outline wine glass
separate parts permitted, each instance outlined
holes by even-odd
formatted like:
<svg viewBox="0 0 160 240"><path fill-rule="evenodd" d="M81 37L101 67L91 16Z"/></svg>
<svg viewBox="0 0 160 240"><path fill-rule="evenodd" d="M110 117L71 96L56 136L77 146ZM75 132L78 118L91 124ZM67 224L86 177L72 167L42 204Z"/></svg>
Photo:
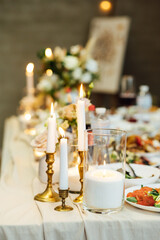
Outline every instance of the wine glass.
<svg viewBox="0 0 160 240"><path fill-rule="evenodd" d="M123 106L129 106L134 105L136 104L136 100L135 85L135 81L133 76L131 75L124 75L122 78L120 89L120 104Z"/></svg>

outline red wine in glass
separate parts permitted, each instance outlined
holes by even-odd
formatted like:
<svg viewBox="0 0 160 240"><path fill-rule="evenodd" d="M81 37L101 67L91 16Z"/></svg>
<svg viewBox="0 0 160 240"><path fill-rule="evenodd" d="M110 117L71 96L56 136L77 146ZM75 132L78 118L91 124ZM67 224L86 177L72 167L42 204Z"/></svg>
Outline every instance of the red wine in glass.
<svg viewBox="0 0 160 240"><path fill-rule="evenodd" d="M133 93L129 93L125 92L127 93L121 93L120 96L120 106L128 106L126 107L131 106L136 104L136 95Z"/></svg>

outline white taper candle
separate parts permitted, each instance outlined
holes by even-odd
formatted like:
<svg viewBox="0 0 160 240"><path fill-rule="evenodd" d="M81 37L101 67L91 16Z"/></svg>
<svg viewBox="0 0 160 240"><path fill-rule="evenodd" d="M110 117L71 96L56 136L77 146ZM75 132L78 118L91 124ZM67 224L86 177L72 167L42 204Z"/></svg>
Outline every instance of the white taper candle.
<svg viewBox="0 0 160 240"><path fill-rule="evenodd" d="M27 94L30 95L33 93L34 85L34 74L33 69L34 71L34 65L33 63L29 63L26 68L26 82Z"/></svg>
<svg viewBox="0 0 160 240"><path fill-rule="evenodd" d="M53 103L51 103L51 117L49 117L48 122L48 128L47 143L47 147L46 152L49 153L53 153L55 152L56 138L56 116L53 110Z"/></svg>
<svg viewBox="0 0 160 240"><path fill-rule="evenodd" d="M80 98L77 103L77 116L78 132L78 150L80 151L84 151L86 150L85 137L85 133L84 131L86 130L85 113L85 101L83 99L83 87L81 83L80 92Z"/></svg>
<svg viewBox="0 0 160 240"><path fill-rule="evenodd" d="M60 171L59 188L61 190L67 190L68 188L68 161L67 144L67 140L64 135L64 132L62 128L59 128L60 133L62 136L62 138L60 140Z"/></svg>

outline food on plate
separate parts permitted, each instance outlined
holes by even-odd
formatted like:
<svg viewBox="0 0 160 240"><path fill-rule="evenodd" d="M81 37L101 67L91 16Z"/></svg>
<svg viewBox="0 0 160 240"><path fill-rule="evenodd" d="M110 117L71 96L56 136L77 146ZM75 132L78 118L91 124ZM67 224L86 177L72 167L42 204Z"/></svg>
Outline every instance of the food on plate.
<svg viewBox="0 0 160 240"><path fill-rule="evenodd" d="M132 135L127 138L127 146L126 146L128 151L136 153L138 152L139 153L152 153L160 150L160 145L158 141L156 140L154 140L146 138L142 138L141 136L136 135Z"/></svg>
<svg viewBox="0 0 160 240"><path fill-rule="evenodd" d="M129 163L133 163L147 165L152 165L155 164L150 161L150 160L143 156L138 156L134 153L127 151L126 152L126 162ZM116 160L116 161L120 161L120 156L117 151L113 151L110 156L110 161L112 162Z"/></svg>
<svg viewBox="0 0 160 240"><path fill-rule="evenodd" d="M127 151L126 154L126 162L129 163L133 163L145 165L152 165L155 164L151 162L147 157L143 156L139 156L134 153Z"/></svg>
<svg viewBox="0 0 160 240"><path fill-rule="evenodd" d="M149 138L152 140L158 140L156 141L160 142L160 133L157 134L153 137L155 138Z"/></svg>
<svg viewBox="0 0 160 240"><path fill-rule="evenodd" d="M150 106L149 112L154 112L158 110L159 108L156 106L152 106L151 108Z"/></svg>
<svg viewBox="0 0 160 240"><path fill-rule="evenodd" d="M125 178L128 179L134 179L143 178L139 176L132 176L130 172L126 171L125 172ZM153 174L153 176L154 176L154 175Z"/></svg>
<svg viewBox="0 0 160 240"><path fill-rule="evenodd" d="M126 199L127 201L135 203L146 206L154 206L160 208L160 188L153 188L145 186L146 187L141 186L141 189L133 191L134 192L129 192Z"/></svg>

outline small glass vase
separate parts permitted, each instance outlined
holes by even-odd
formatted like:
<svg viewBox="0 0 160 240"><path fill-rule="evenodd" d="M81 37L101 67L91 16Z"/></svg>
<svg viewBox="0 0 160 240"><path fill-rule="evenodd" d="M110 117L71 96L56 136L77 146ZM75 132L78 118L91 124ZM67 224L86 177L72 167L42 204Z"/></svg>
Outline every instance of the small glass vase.
<svg viewBox="0 0 160 240"><path fill-rule="evenodd" d="M80 162L77 148L78 148L78 141L77 130L77 126L73 125L75 126L72 126L72 137L69 143L69 148L70 148L68 152L69 152L69 163L68 176L69 188L71 193L79 193L81 187L79 179L79 172L78 168L79 162Z"/></svg>
<svg viewBox="0 0 160 240"><path fill-rule="evenodd" d="M125 170L125 165L126 143L126 133L125 131L110 129L94 129L86 131L86 135L88 142L88 149L85 160L84 165L84 189L83 208L92 212L99 213L112 213L121 210L124 204L124 192Z"/></svg>
<svg viewBox="0 0 160 240"><path fill-rule="evenodd" d="M78 139L77 132L77 126L72 126L71 131L72 131L71 134L72 132L72 137L69 142L70 147L69 156L69 166L72 167L77 165L78 163L78 159L77 144Z"/></svg>

